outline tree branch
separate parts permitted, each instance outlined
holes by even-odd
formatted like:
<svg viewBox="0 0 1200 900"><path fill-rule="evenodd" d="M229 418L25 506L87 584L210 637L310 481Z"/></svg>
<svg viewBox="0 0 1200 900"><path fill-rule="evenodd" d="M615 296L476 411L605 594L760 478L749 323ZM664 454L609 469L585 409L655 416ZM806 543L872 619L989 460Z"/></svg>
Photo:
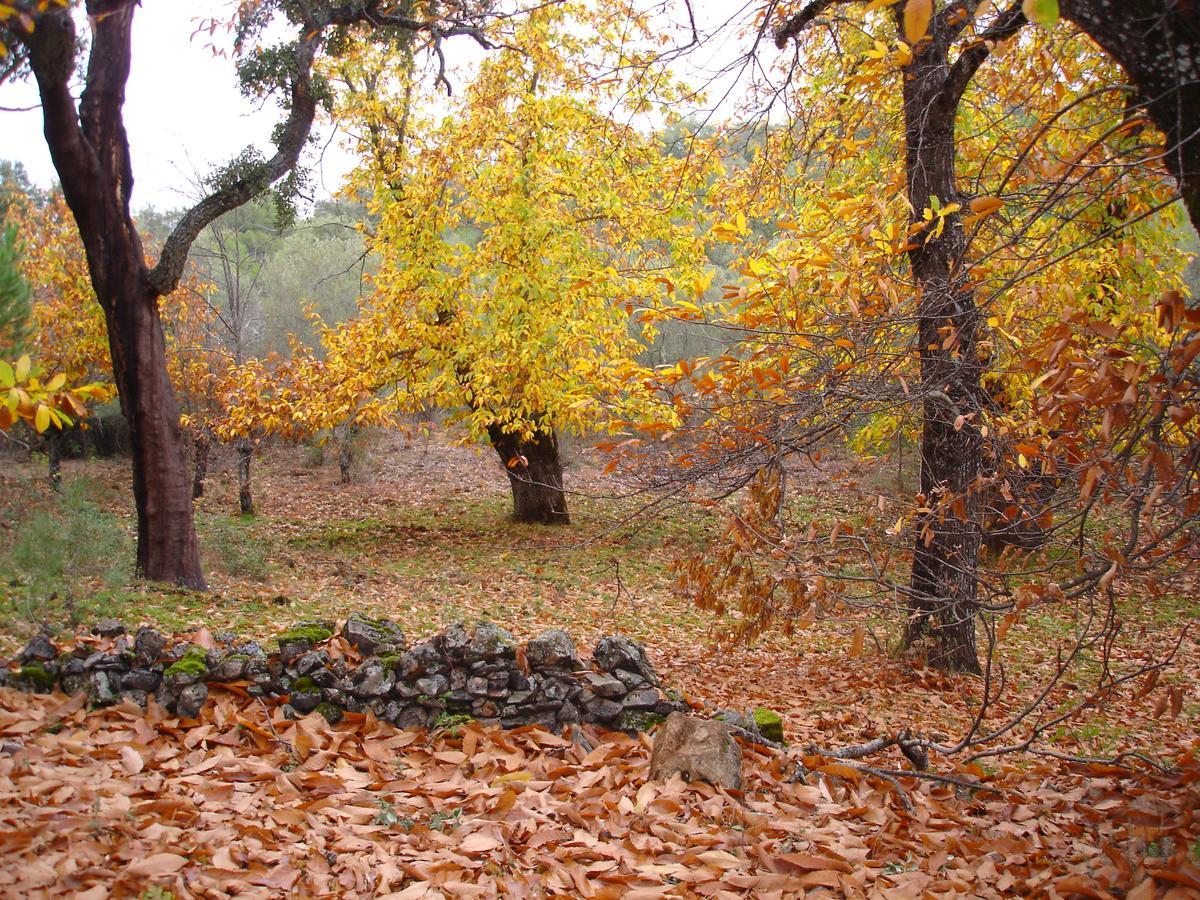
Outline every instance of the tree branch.
<svg viewBox="0 0 1200 900"><path fill-rule="evenodd" d="M1014 36L1028 21L1023 12L1021 0L1013 0L1012 4L997 19L989 28L979 35L977 39L962 51L950 69L941 99L947 106L956 107L978 69L989 56L993 45Z"/></svg>

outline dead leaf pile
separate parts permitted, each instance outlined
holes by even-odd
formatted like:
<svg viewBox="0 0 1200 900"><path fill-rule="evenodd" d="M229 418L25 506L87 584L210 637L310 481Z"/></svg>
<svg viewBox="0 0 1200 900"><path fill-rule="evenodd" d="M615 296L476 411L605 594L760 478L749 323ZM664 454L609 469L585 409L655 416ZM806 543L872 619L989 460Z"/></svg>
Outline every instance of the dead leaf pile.
<svg viewBox="0 0 1200 900"><path fill-rule="evenodd" d="M0 879L16 896L133 896L155 884L177 896L608 897L847 896L851 897L992 896L1188 897L1200 890L1200 865L1194 855L1200 830L1200 746L1185 748L1171 773L1059 764L1007 768L985 779L988 791L904 779L914 810L908 815L892 785L842 770L812 784L789 783L790 765L782 754L746 746L747 791L735 795L701 784L646 782L650 740L588 731L594 749L532 727L504 732L467 725L459 733L399 731L367 713L330 728L318 714L294 722L232 693L218 693L197 722L174 719L153 703L147 713L129 705L88 713L79 698L33 696L3 689L0 703Z"/></svg>

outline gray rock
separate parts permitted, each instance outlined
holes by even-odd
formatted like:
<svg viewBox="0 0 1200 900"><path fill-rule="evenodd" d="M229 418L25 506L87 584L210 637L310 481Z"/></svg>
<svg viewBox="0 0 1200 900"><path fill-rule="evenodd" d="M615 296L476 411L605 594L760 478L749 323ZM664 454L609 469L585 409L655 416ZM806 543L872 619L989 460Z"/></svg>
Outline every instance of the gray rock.
<svg viewBox="0 0 1200 900"><path fill-rule="evenodd" d="M508 658L515 658L516 644L514 637L506 630L494 624L485 622L477 626L467 649L468 655L472 660Z"/></svg>
<svg viewBox="0 0 1200 900"><path fill-rule="evenodd" d="M655 708L659 702L660 698L660 694L656 689L650 688L634 690L626 696L623 701L623 705L624 709L633 709L650 710Z"/></svg>
<svg viewBox="0 0 1200 900"><path fill-rule="evenodd" d="M18 661L23 665L54 660L58 657L58 652L54 645L45 633L40 633L30 639L18 656Z"/></svg>
<svg viewBox="0 0 1200 900"><path fill-rule="evenodd" d="M561 702L567 699L575 686L560 679L548 679L543 682L541 690L544 697L548 699Z"/></svg>
<svg viewBox="0 0 1200 900"><path fill-rule="evenodd" d="M395 666L397 674L403 679L411 681L433 670L441 664L441 658L436 646L431 642L424 642L414 646L400 657Z"/></svg>
<svg viewBox="0 0 1200 900"><path fill-rule="evenodd" d="M115 637L126 633L126 628L122 623L114 619L107 618L99 621L92 629L93 633L103 637Z"/></svg>
<svg viewBox="0 0 1200 900"><path fill-rule="evenodd" d="M634 690L646 684L648 680L638 673L622 669L618 669L613 672L613 676L622 683L626 690Z"/></svg>
<svg viewBox="0 0 1200 900"><path fill-rule="evenodd" d="M654 780L665 780L678 772L686 781L701 780L730 789L741 790L741 751L725 725L721 722L690 716L678 712L671 714L654 736L654 746L650 763L650 777Z"/></svg>
<svg viewBox="0 0 1200 900"><path fill-rule="evenodd" d="M499 707L494 701L486 699L477 699L471 704L471 713L478 718L493 718L499 715Z"/></svg>
<svg viewBox="0 0 1200 900"><path fill-rule="evenodd" d="M126 691L133 690L148 692L157 690L163 678L159 672L148 669L134 669L121 676L120 681L121 688Z"/></svg>
<svg viewBox="0 0 1200 900"><path fill-rule="evenodd" d="M580 665L578 654L574 643L568 634L561 629L554 628L529 641L526 648L526 657L530 668L536 671L557 667L574 669Z"/></svg>
<svg viewBox="0 0 1200 900"><path fill-rule="evenodd" d="M148 698L147 692L139 689L128 689L121 691L120 698L129 700L136 704L144 710L147 706Z"/></svg>
<svg viewBox="0 0 1200 900"><path fill-rule="evenodd" d="M601 670L615 674L620 670L636 673L652 684L657 685L658 680L641 644L627 637L621 636L606 636L599 641L594 651L594 659Z"/></svg>
<svg viewBox="0 0 1200 900"><path fill-rule="evenodd" d="M298 674L302 676L307 675L318 669L323 668L329 664L330 660L328 652L324 650L315 650L304 654L295 661L294 665Z"/></svg>
<svg viewBox="0 0 1200 900"><path fill-rule="evenodd" d="M470 644L470 637L462 624L456 622L449 626L442 634L438 640L442 652L450 659L454 661L461 661L466 658Z"/></svg>
<svg viewBox="0 0 1200 900"><path fill-rule="evenodd" d="M175 713L182 718L196 719L208 698L208 687L203 683L187 685L180 691L175 703Z"/></svg>
<svg viewBox="0 0 1200 900"><path fill-rule="evenodd" d="M406 729L427 727L431 719L429 712L424 708L418 705L409 705L402 710L395 723L398 728Z"/></svg>
<svg viewBox="0 0 1200 900"><path fill-rule="evenodd" d="M355 694L361 698L380 697L390 692L395 684L395 677L393 671L385 668L379 660L371 660L364 664L357 672L355 678Z"/></svg>
<svg viewBox="0 0 1200 900"><path fill-rule="evenodd" d="M584 704L583 710L586 721L602 724L608 724L614 721L624 711L621 704L607 699L597 698Z"/></svg>
<svg viewBox="0 0 1200 900"><path fill-rule="evenodd" d="M401 680L397 680L393 689L393 694L401 699L406 700L414 699L422 693L413 682Z"/></svg>
<svg viewBox="0 0 1200 900"><path fill-rule="evenodd" d="M338 678L332 670L325 668L320 668L311 672L309 676L318 687L325 688L333 688Z"/></svg>
<svg viewBox="0 0 1200 900"><path fill-rule="evenodd" d="M353 612L347 619L342 631L343 637L364 656L374 655L382 646L387 645L402 650L406 643L405 635L397 624L385 619L372 619Z"/></svg>
<svg viewBox="0 0 1200 900"><path fill-rule="evenodd" d="M245 677L250 660L244 656L234 654L224 658L215 667L211 668L208 677L214 681L225 682L240 680Z"/></svg>
<svg viewBox="0 0 1200 900"><path fill-rule="evenodd" d="M571 724L578 724L581 720L581 715L579 710L571 703L564 703L558 713L557 724L560 727Z"/></svg>
<svg viewBox="0 0 1200 900"><path fill-rule="evenodd" d="M606 673L588 672L583 675L584 684L597 696L608 698L616 698L623 697L628 690L622 681Z"/></svg>
<svg viewBox="0 0 1200 900"><path fill-rule="evenodd" d="M467 691L472 694L481 696L487 694L488 690L488 678L480 676L472 676L467 680L466 687Z"/></svg>
<svg viewBox="0 0 1200 900"><path fill-rule="evenodd" d="M116 702L117 697L110 679L109 673L105 671L93 671L89 676L87 681L88 701L89 705L94 708L109 706Z"/></svg>
<svg viewBox="0 0 1200 900"><path fill-rule="evenodd" d="M302 715L306 715L316 709L323 700L322 694L315 692L307 692L303 693L294 693L289 696L289 703Z"/></svg>
<svg viewBox="0 0 1200 900"><path fill-rule="evenodd" d="M415 685L419 693L431 698L436 698L447 691L449 686L448 680L444 676L438 675L432 675L417 680Z"/></svg>

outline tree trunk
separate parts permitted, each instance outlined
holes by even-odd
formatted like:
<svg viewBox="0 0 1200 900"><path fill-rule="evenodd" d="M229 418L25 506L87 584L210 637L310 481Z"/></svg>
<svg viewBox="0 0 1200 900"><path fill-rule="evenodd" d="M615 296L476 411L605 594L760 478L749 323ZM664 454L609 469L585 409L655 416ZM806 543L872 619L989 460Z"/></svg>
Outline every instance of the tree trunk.
<svg viewBox="0 0 1200 900"><path fill-rule="evenodd" d="M151 580L175 583L197 589L205 589L193 519L192 486L189 482L185 450L176 400L166 367L165 348L155 294L141 281L143 272L121 264L115 253L107 267L127 269L130 282L125 292L96 290L106 310L111 351L122 410L130 427L134 495L138 521L137 573Z"/></svg>
<svg viewBox="0 0 1200 900"><path fill-rule="evenodd" d="M66 438L60 430L56 430L52 433L48 433L46 442L48 466L48 481L54 491L60 491L62 483L61 470L61 465L63 453L63 444Z"/></svg>
<svg viewBox="0 0 1200 900"><path fill-rule="evenodd" d="M351 481L354 452L354 439L357 433L353 425L340 430L338 434L338 463L341 483L348 485Z"/></svg>
<svg viewBox="0 0 1200 900"><path fill-rule="evenodd" d="M513 500L513 519L517 522L549 525L570 524L557 439L553 431L538 435L532 440L523 442L518 435L504 433L499 425L488 427L489 437L509 477Z"/></svg>
<svg viewBox="0 0 1200 900"><path fill-rule="evenodd" d="M89 1L92 42L85 86L77 105L71 92L78 43L71 10L55 10L39 16L36 29L21 33L41 98L45 137L68 204L74 216L85 249L91 283L105 315L114 375L123 413L130 427L134 496L137 515L137 573L146 578L201 589L205 587L194 526L191 494L177 405L166 367L164 339L158 312L158 297L178 284L177 274L155 286L129 206L133 177L122 109L130 68L133 3L100 11Z"/></svg>
<svg viewBox="0 0 1200 900"><path fill-rule="evenodd" d="M211 448L211 440L208 434L201 431L195 438L193 442L194 459L193 466L192 498L195 500L203 498Z"/></svg>
<svg viewBox="0 0 1200 900"><path fill-rule="evenodd" d="M1095 41L1125 72L1137 90L1137 102L1166 137L1164 161L1179 184L1180 193L1192 224L1200 229L1200 3L1159 0L1060 0L1060 13Z"/></svg>
<svg viewBox="0 0 1200 900"><path fill-rule="evenodd" d="M236 443L239 496L239 508L242 515L254 515L251 478L251 467L253 456L253 445L251 441L243 438Z"/></svg>
<svg viewBox="0 0 1200 900"><path fill-rule="evenodd" d="M929 229L914 239L920 243L908 254L918 293L918 332L923 420L920 453L920 488L929 512L918 517L910 585L909 618L904 637L906 647L931 638L930 663L940 669L980 672L976 649L977 569L981 538L981 504L979 490L983 445L979 429L982 410L981 371L976 345L980 318L972 289L965 275L966 237L959 213L946 215L940 235ZM934 196L942 206L962 201L955 184L955 121L961 89L952 84L947 49L952 41L935 38L923 44L906 70L903 84L908 195L917 223Z"/></svg>

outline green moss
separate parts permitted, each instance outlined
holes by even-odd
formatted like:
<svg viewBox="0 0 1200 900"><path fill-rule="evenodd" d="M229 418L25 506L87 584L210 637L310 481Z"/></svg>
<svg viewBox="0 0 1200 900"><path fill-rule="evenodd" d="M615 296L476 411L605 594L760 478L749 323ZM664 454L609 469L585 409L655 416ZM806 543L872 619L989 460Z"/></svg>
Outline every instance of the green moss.
<svg viewBox="0 0 1200 900"><path fill-rule="evenodd" d="M620 720L620 728L625 731L648 732L664 721L666 717L653 712L624 712Z"/></svg>
<svg viewBox="0 0 1200 900"><path fill-rule="evenodd" d="M177 675L204 676L208 670L206 658L206 651L200 647L193 646L178 660L165 670L165 675Z"/></svg>
<svg viewBox="0 0 1200 900"><path fill-rule="evenodd" d="M333 637L333 623L327 622L307 622L298 624L292 628L279 634L277 639L281 647L284 643L306 641L311 644L318 644L328 640Z"/></svg>
<svg viewBox="0 0 1200 900"><path fill-rule="evenodd" d="M35 663L23 666L16 675L14 680L19 684L37 692L51 692L55 686L56 676L41 665Z"/></svg>
<svg viewBox="0 0 1200 900"><path fill-rule="evenodd" d="M403 654L399 653L388 653L381 656L380 660L385 670L394 670Z"/></svg>
<svg viewBox="0 0 1200 900"><path fill-rule="evenodd" d="M323 716L330 725L336 725L343 719L344 715L343 710L335 704L328 702L322 702L316 707L316 711Z"/></svg>
<svg viewBox="0 0 1200 900"><path fill-rule="evenodd" d="M319 690L312 678L307 676L301 676L292 683L291 690L292 693L313 693Z"/></svg>
<svg viewBox="0 0 1200 900"><path fill-rule="evenodd" d="M768 708L758 706L753 713L753 720L760 734L766 739L779 743L785 743L783 727L783 720L780 714Z"/></svg>

